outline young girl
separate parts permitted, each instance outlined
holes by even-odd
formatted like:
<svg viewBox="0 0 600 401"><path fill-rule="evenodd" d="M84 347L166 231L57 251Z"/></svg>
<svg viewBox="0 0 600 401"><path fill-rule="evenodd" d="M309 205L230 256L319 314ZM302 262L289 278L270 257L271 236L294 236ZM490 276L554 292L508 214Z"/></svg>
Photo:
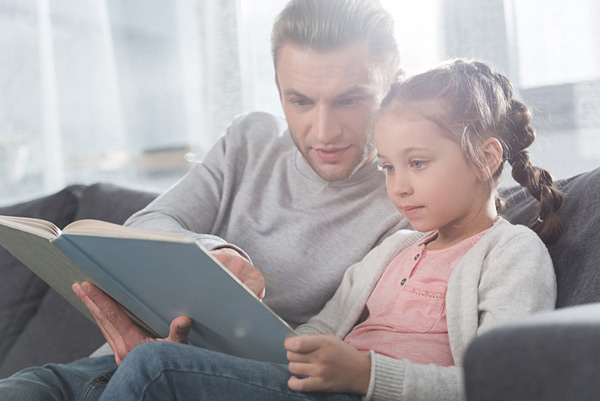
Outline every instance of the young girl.
<svg viewBox="0 0 600 401"><path fill-rule="evenodd" d="M193 392L195 399L248 400L359 400L362 396L374 400L464 400L461 363L468 344L483 331L520 316L554 307L556 296L555 278L551 260L543 242L554 242L562 232L555 213L563 201L548 172L531 165L526 148L535 140L528 107L513 98L511 82L482 62L457 60L394 85L375 117L373 127L381 170L386 174L388 197L418 232L402 231L391 237L348 270L336 294L319 314L296 330L303 335L285 340L290 364L285 366L246 360L178 344L159 342L139 345L125 358L107 387L101 399L178 399ZM513 225L498 215L500 206L495 194L505 160L511 165L513 177L539 201L539 217L530 228ZM196 363L183 366L178 355L197 353Z"/></svg>

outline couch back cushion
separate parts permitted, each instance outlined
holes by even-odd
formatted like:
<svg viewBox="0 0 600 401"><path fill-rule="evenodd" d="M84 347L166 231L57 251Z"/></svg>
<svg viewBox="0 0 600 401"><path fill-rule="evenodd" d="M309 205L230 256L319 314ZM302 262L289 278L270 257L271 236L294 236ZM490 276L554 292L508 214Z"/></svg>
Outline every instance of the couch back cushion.
<svg viewBox="0 0 600 401"><path fill-rule="evenodd" d="M37 312L39 304L48 292L48 287L41 279L25 267L4 248L0 246L0 378L5 376L3 368L5 359L32 316ZM24 216L49 220L62 228L73 220L84 188L84 185L73 185L51 195L9 206L0 207L0 215Z"/></svg>
<svg viewBox="0 0 600 401"><path fill-rule="evenodd" d="M596 302L600 302L600 168L557 182L564 194L564 203L558 213L563 229L562 237L555 243L548 246L554 265L557 278L558 290L557 307L563 307ZM513 187L499 191L501 195L506 201L506 206L502 214L510 221L518 224L529 225L538 218L537 203L524 188Z"/></svg>
<svg viewBox="0 0 600 401"><path fill-rule="evenodd" d="M107 183L97 183L86 187L82 194L78 209L74 220L89 219L95 219L120 224L124 223L126 219L139 210L143 208L155 198L159 194L151 192L129 188Z"/></svg>

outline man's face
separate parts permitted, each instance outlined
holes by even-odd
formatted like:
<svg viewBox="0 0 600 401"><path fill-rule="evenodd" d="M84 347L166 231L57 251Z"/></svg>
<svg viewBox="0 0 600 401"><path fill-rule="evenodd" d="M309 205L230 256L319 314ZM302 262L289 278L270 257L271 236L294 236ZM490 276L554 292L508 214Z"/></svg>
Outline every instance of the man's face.
<svg viewBox="0 0 600 401"><path fill-rule="evenodd" d="M339 50L327 52L319 52L307 48L285 45L279 51L276 64L277 83L283 108L293 140L306 161L320 177L328 181L344 180L375 157L375 149L373 139L367 135L367 127L370 118L391 84L370 60L369 53L366 45L358 43Z"/></svg>

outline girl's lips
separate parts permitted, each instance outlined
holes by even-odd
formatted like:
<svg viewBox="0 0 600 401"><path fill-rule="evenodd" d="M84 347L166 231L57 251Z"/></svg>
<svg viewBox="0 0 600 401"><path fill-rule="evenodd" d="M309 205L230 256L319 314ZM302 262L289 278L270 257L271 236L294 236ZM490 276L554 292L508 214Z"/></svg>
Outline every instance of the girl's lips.
<svg viewBox="0 0 600 401"><path fill-rule="evenodd" d="M403 208L403 212L404 216L408 218L414 217L424 208L420 206L409 206Z"/></svg>
<svg viewBox="0 0 600 401"><path fill-rule="evenodd" d="M339 162L343 157L348 149L348 147L343 148L331 149L314 149L315 153L316 153L320 160L326 163L330 163Z"/></svg>

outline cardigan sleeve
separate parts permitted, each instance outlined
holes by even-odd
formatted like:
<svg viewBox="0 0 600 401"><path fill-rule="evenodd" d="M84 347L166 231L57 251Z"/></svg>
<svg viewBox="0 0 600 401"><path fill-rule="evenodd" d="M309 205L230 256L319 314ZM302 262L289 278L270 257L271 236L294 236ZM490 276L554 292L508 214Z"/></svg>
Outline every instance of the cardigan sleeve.
<svg viewBox="0 0 600 401"><path fill-rule="evenodd" d="M463 386L463 369L455 366L447 367L442 367L431 364L427 365L411 363L407 360L400 360L378 354L371 350L371 378L367 395L363 399L369 401L391 400L422 401L442 400L447 401L465 401Z"/></svg>
<svg viewBox="0 0 600 401"><path fill-rule="evenodd" d="M545 246L536 234L527 227L513 225L512 235L501 242L491 250L484 263L478 288L478 313L479 317L478 334L495 327L499 324L537 312L554 309L557 297L556 278L551 258Z"/></svg>

